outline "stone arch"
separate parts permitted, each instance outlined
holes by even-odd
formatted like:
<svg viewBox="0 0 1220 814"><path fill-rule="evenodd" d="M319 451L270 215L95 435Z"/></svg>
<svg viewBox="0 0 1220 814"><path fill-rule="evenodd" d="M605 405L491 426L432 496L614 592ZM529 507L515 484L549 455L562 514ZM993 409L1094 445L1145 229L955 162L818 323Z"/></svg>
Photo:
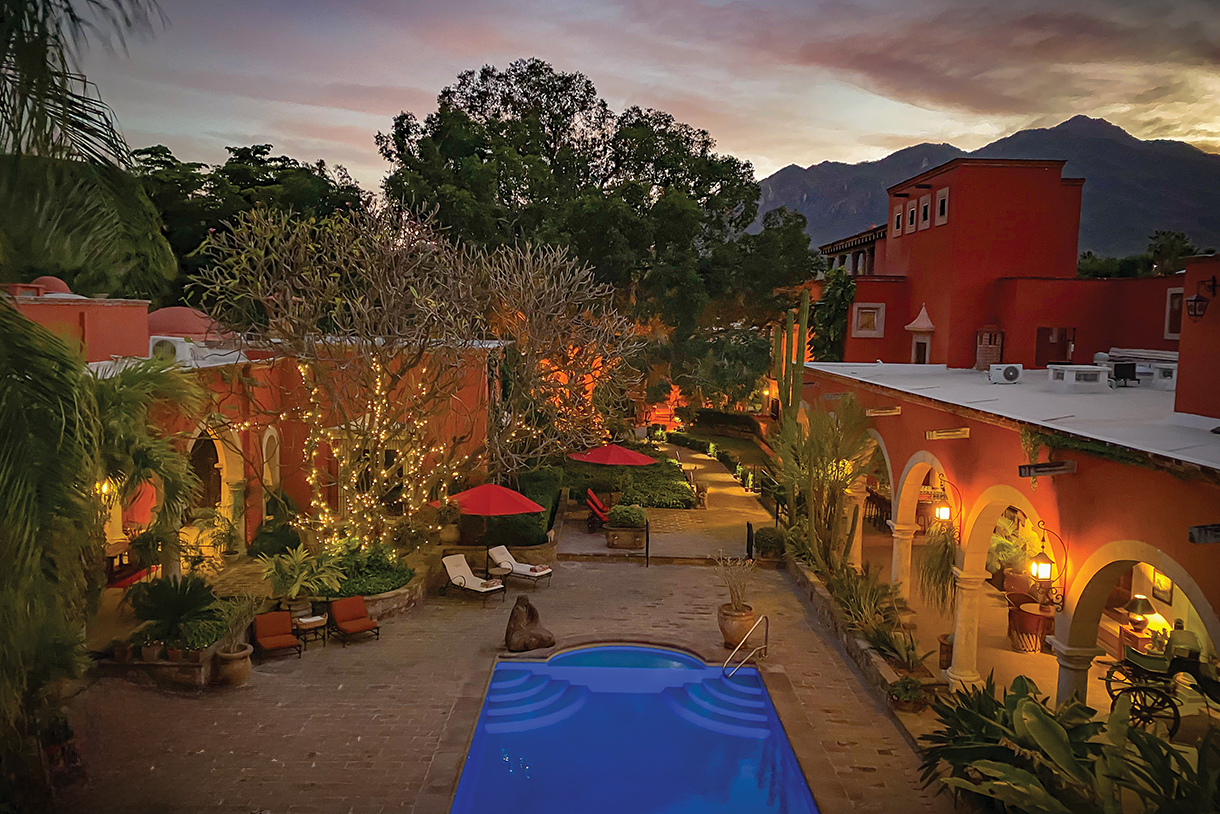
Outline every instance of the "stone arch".
<svg viewBox="0 0 1220 814"><path fill-rule="evenodd" d="M1220 643L1220 618L1191 574L1167 553L1139 540L1119 540L1110 542L1096 551L1087 559L1071 582L1065 598L1064 612L1057 619L1056 638L1072 647L1090 647L1095 645L1098 627L1106 600L1122 572L1139 563L1149 564L1171 578L1176 588L1182 590L1193 606L1213 643Z"/></svg>
<svg viewBox="0 0 1220 814"><path fill-rule="evenodd" d="M884 459L891 490L895 488L895 482L893 468L888 450L882 437L875 429L871 428L867 430L869 436L874 440Z"/></svg>
<svg viewBox="0 0 1220 814"><path fill-rule="evenodd" d="M276 427L268 427L262 436L262 472L261 477L264 493L273 491L280 486L281 478L282 439Z"/></svg>
<svg viewBox="0 0 1220 814"><path fill-rule="evenodd" d="M232 520L239 529L243 528L244 508L245 467L240 438L232 428L199 425L192 437L190 448L202 437L208 437L215 445L221 477L221 489L219 511L226 517Z"/></svg>
<svg viewBox="0 0 1220 814"><path fill-rule="evenodd" d="M1051 642L1060 664L1056 697L1060 704L1074 694L1082 698L1087 697L1089 668L1095 656L1101 653L1096 644L1098 630L1105 602L1122 572L1140 563L1148 564L1170 577L1178 590L1182 590L1192 605L1213 643L1220 642L1220 619L1198 584L1186 569L1165 552L1139 540L1117 540L1106 544L1089 556L1071 581L1065 597L1064 611L1057 615L1055 636Z"/></svg>
<svg viewBox="0 0 1220 814"><path fill-rule="evenodd" d="M925 451L918 451L909 459L898 483L891 482L894 504L893 511L894 523L909 526L915 524L917 507L923 482L930 470L940 475L945 476L945 468L932 453ZM955 496L949 494L949 502L953 506ZM954 505L955 511L960 511L960 507Z"/></svg>
<svg viewBox="0 0 1220 814"><path fill-rule="evenodd" d="M975 501L968 515L963 519L961 549L958 555L958 566L963 571L973 573L983 572L994 529L999 519L1010 506L1020 509L1032 523L1036 524L1042 518L1027 497L1014 487L1006 485L995 485L984 491ZM1065 553L1057 551L1051 555L1058 560Z"/></svg>

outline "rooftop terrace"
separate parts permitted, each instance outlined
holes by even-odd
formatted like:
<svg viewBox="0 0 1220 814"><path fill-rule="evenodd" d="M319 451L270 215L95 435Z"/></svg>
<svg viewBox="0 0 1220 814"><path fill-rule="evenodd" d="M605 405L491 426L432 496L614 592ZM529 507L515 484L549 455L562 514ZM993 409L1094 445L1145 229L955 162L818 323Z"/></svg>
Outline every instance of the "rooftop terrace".
<svg viewBox="0 0 1220 814"><path fill-rule="evenodd" d="M901 393L1101 441L1185 463L1220 470L1220 435L1211 431L1220 426L1218 419L1174 412L1174 392L1139 386L1116 388L1102 393L1072 393L1050 392L1047 370L1026 370L1019 383L1007 385L991 384L986 371L947 368L943 365L914 365L871 363L809 363L807 368L887 388Z"/></svg>

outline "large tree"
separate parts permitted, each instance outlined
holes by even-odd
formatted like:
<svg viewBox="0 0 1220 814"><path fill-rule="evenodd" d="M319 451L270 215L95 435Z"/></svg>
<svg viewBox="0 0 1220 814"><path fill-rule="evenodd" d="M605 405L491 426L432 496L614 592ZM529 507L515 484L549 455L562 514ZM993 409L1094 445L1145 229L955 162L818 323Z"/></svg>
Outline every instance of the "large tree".
<svg viewBox="0 0 1220 814"><path fill-rule="evenodd" d="M331 168L321 161L310 164L282 155L273 155L271 144L258 144L247 147L228 147L229 159L215 166L179 160L166 146L158 145L133 151L134 171L158 212L180 271L177 285L166 294L165 301L183 302L185 292L209 259L197 251L210 233L226 231L239 215L260 206L279 212L291 212L302 218L321 218L362 208L369 198L342 167Z"/></svg>
<svg viewBox="0 0 1220 814"><path fill-rule="evenodd" d="M615 115L584 74L560 72L539 59L517 60L502 71L490 66L464 73L438 96L438 109L422 121L406 111L395 118L392 130L376 137L383 156L394 165L383 186L388 200L406 208L435 211L437 220L461 240L493 248L520 240L563 246L592 268L599 281L614 285L620 302L641 326L648 326L655 346L650 368L668 376L691 395L703 396L708 385L722 398L742 388L718 388L699 370L715 363L724 330L752 328L777 316L786 303L773 292L812 277L818 268L800 215L781 211L768 214L758 235L745 232L756 216L759 191L750 163L717 152L710 133L677 121L665 112L634 107ZM752 364L741 372L752 384L767 368L757 353L738 355Z"/></svg>

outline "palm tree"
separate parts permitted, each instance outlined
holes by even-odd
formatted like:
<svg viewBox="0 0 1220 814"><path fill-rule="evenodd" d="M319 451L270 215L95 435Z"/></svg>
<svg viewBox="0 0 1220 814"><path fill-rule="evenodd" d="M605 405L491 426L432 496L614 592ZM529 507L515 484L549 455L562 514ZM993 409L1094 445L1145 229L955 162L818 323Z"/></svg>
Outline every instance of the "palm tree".
<svg viewBox="0 0 1220 814"><path fill-rule="evenodd" d="M99 163L127 164L128 148L115 126L113 115L79 69L79 55L91 37L122 46L128 32L148 30L160 15L154 0L0 0L0 153L76 159Z"/></svg>
<svg viewBox="0 0 1220 814"><path fill-rule="evenodd" d="M98 502L95 497L97 424L90 384L83 366L59 339L0 302L0 493L6 497L0 504L0 764L6 777L16 777L18 787L41 788L37 736L46 688L58 679L76 674L82 653L81 632L92 562L100 562Z"/></svg>

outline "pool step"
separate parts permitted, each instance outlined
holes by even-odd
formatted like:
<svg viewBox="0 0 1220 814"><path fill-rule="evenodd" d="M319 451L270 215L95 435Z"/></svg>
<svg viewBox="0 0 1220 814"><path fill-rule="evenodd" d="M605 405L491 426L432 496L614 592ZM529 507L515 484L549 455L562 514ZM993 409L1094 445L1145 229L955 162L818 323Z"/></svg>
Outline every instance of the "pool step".
<svg viewBox="0 0 1220 814"><path fill-rule="evenodd" d="M758 697L750 698L747 687L745 691L725 687L722 679L709 679L699 683L688 683L679 688L670 688L664 691L663 697L668 706L683 719L706 730L741 737L764 739L770 736L771 731L761 698L761 688L758 688ZM745 697L735 697L738 691Z"/></svg>
<svg viewBox="0 0 1220 814"><path fill-rule="evenodd" d="M486 706L488 716L498 717L531 712L546 708L560 699L571 684L565 680L554 680L543 686L541 690L523 699L491 701L490 698Z"/></svg>
<svg viewBox="0 0 1220 814"><path fill-rule="evenodd" d="M762 698L762 688L756 684L752 686L746 683L746 678L737 679L714 678L703 681L701 685L710 695L721 700L731 702L741 706L761 709L765 708L765 702Z"/></svg>
<svg viewBox="0 0 1220 814"><path fill-rule="evenodd" d="M523 670L499 669L496 672L489 686L490 691L494 692L498 690L506 690L517 687L526 682L535 674L529 671Z"/></svg>
<svg viewBox="0 0 1220 814"><path fill-rule="evenodd" d="M494 712L488 707L488 719L484 726L485 731L493 734L530 731L553 725L570 717L580 710L589 700L591 693L587 687L572 687L565 681L557 681L553 685L562 685L561 689L553 694L547 689L545 703L531 701L521 704L514 708L500 707Z"/></svg>
<svg viewBox="0 0 1220 814"><path fill-rule="evenodd" d="M506 679L510 683L506 686L502 685L498 687L493 683L487 697L489 703L518 701L529 698L543 691L551 682L551 677L540 674L527 674L526 680L518 682L515 678Z"/></svg>

